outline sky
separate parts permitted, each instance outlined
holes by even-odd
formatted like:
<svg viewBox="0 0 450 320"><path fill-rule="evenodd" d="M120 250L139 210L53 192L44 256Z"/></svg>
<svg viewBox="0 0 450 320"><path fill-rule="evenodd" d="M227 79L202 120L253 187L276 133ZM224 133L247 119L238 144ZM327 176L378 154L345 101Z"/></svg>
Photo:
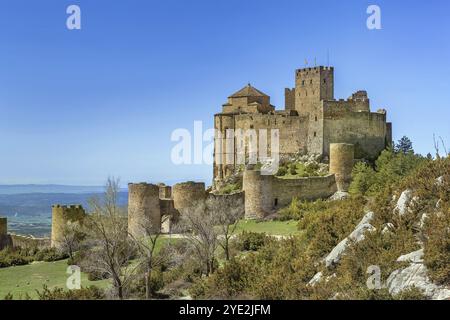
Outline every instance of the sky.
<svg viewBox="0 0 450 320"><path fill-rule="evenodd" d="M357 90L368 90L372 109L387 108L395 141L406 135L412 140L415 150L423 154L434 153L433 134L442 137L450 150L450 2L446 0L413 1L407 0L386 1L332 0L305 1L265 0L108 0L39 0L0 0L0 184L45 184L102 185L108 176L119 177L122 183L147 181L171 183L188 180L212 182L212 167L206 164L178 165L171 163L171 151L176 142L171 141L171 133L180 127L193 131L194 121L202 121L205 129L213 127L213 114L219 112L227 97L249 83L271 96L271 102L279 109L284 108L284 87L294 87L294 70L305 66L305 60L335 67L335 98L346 98ZM377 4L381 10L381 30L369 30L366 25L368 5ZM81 30L69 30L66 25L68 5L78 5L81 10Z"/></svg>

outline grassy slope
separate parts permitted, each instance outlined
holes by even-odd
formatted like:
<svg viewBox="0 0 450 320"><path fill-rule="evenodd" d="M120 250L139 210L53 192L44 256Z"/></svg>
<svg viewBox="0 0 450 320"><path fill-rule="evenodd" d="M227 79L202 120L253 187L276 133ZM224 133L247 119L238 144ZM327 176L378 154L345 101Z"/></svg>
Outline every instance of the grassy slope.
<svg viewBox="0 0 450 320"><path fill-rule="evenodd" d="M261 233L266 233L272 235L288 236L299 233L299 231L297 228L297 221L271 221L259 222L251 220L247 221L243 220L239 222L236 232L237 234L243 231L247 231Z"/></svg>
<svg viewBox="0 0 450 320"><path fill-rule="evenodd" d="M58 287L65 288L67 279L70 275L66 273L67 267L67 259L55 262L36 262L32 264L21 266L5 268L0 268L0 301L9 293L13 294L14 298L19 299L27 293L33 298L37 298L36 290L42 291L44 283L50 288ZM81 286L86 287L94 285L101 288L106 288L109 284L109 280L95 281L89 281L86 274L82 273L81 280ZM175 239L163 238L159 238L155 249L157 253L164 244L170 242L174 243L181 240Z"/></svg>
<svg viewBox="0 0 450 320"><path fill-rule="evenodd" d="M9 293L13 294L14 298L19 299L27 293L33 298L37 298L36 290L42 290L44 284L51 288L57 287L66 288L66 281L69 276L66 272L67 268L67 259L55 262L36 262L29 265L5 268L0 268L0 301ZM246 231L265 233L273 235L288 236L298 233L297 225L297 221L268 221L264 222L248 221L239 221L236 233L240 233L245 230ZM103 288L109 286L109 280L97 281L93 282L88 280L86 274L82 273L81 283L83 287L94 285ZM171 239L167 237L163 237L158 240L156 251L160 250L164 243L181 241L178 239Z"/></svg>
<svg viewBox="0 0 450 320"><path fill-rule="evenodd" d="M37 298L36 290L42 290L44 284L51 288L57 287L66 288L66 281L70 275L66 273L68 265L67 264L67 259L55 262L36 262L28 265L5 268L0 269L0 299L4 298L6 294L11 293L16 299L19 298L27 293L33 298ZM88 280L86 274L82 274L81 279L81 285L84 287L95 285L102 288L108 286L109 282L108 280L97 281L93 282Z"/></svg>

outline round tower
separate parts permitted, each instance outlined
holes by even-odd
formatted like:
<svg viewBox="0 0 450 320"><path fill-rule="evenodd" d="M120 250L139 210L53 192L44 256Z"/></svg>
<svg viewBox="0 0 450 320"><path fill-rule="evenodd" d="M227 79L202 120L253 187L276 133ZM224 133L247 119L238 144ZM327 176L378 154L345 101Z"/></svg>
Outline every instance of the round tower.
<svg viewBox="0 0 450 320"><path fill-rule="evenodd" d="M171 186L165 186L167 185L160 183L162 184L158 184L159 188L159 198L162 199L171 199L172 195L172 190Z"/></svg>
<svg viewBox="0 0 450 320"><path fill-rule="evenodd" d="M0 250L2 250L6 248L14 246L13 245L13 244L11 236L7 234L7 218L0 218Z"/></svg>
<svg viewBox="0 0 450 320"><path fill-rule="evenodd" d="M262 175L260 170L245 170L243 177L243 189L245 193L245 219L261 219L267 216L273 209L273 201L272 186L273 176L269 175Z"/></svg>
<svg viewBox="0 0 450 320"><path fill-rule="evenodd" d="M347 192L349 188L351 181L351 177L354 161L354 144L335 143L330 145L330 164L329 169L330 173L335 174L336 182L338 191Z"/></svg>
<svg viewBox="0 0 450 320"><path fill-rule="evenodd" d="M174 185L172 189L172 195L174 202L174 207L182 214L184 210L193 209L195 208L200 210L204 209L205 202L206 196L205 183L201 182L196 182L188 181L190 182L179 183Z"/></svg>
<svg viewBox="0 0 450 320"><path fill-rule="evenodd" d="M143 183L134 184L131 182L128 186L129 199L128 200L128 232L135 237L140 237L145 232L153 230L157 233L160 229L161 225L161 217L159 196L160 192L159 186L153 184Z"/></svg>
<svg viewBox="0 0 450 320"><path fill-rule="evenodd" d="M52 207L52 219L51 242L51 247L55 247L57 248L61 246L63 242L64 238L64 231L65 227L68 222L82 222L85 216L85 211L81 205L72 205L68 206L54 205Z"/></svg>
<svg viewBox="0 0 450 320"><path fill-rule="evenodd" d="M7 218L4 218L0 217L0 237L8 235L7 234Z"/></svg>

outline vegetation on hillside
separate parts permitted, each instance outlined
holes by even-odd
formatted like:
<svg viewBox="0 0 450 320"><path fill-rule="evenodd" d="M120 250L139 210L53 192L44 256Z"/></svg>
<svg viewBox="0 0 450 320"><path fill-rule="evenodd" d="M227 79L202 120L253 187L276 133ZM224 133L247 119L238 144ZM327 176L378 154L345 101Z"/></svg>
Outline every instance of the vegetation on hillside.
<svg viewBox="0 0 450 320"><path fill-rule="evenodd" d="M239 297L265 299L425 299L423 292L414 287L396 295L392 295L385 289L367 289L367 267L375 265L380 266L382 283L395 270L403 265L396 260L399 256L418 250L422 240L425 251L424 259L432 279L441 284L450 284L450 239L449 235L450 215L449 205L450 191L450 157L431 159L414 154L411 144L404 138L391 150L385 150L373 164L360 163L355 166L350 198L343 201L329 201L302 202L294 198L290 206L280 211L280 219L296 219L301 232L298 236L266 243L256 251L237 256L211 276L196 282L191 289L191 294L197 298L234 298ZM370 210L376 213L372 224L376 231L368 232L362 241L352 244L337 266L330 270L323 266L322 258L353 230L365 212ZM413 207L404 215L395 214L395 202L393 196L397 198L406 188L414 191L415 199ZM318 271L322 271L324 280L311 287L308 283ZM421 229L418 225L424 212L431 212L425 223L425 227ZM437 204L440 211L433 215Z"/></svg>
<svg viewBox="0 0 450 320"><path fill-rule="evenodd" d="M391 273L408 264L397 261L398 257L423 248L425 264L432 280L437 284L450 285L450 157L423 157L414 153L409 139L403 138L392 149L384 151L374 163L359 162L354 166L350 198L338 201L319 200L311 202L294 199L289 206L280 210L276 220L267 222L246 222L224 210L213 215L204 215L201 207L188 209L179 225L185 236L177 241L165 242L164 238L149 231L147 236L138 241L128 238L122 219L96 219L97 232L88 234L83 241L91 245L81 245L69 262L79 264L83 271L90 272L90 279L107 279L112 284L109 289L86 288L76 294L55 288L39 290L39 299L168 298L191 297L205 299L223 298L276 299L425 299L424 293L415 287L393 295L384 287L369 290L367 284L369 266L378 266L381 272L381 282L385 283ZM324 257L354 230L356 226L369 211L373 212L372 229L358 242L351 241L339 263L327 268L323 263ZM406 189L412 193L411 203L403 214L398 214L397 201ZM117 209L111 201L107 206L99 206L97 212L107 209L108 217ZM323 279L313 285L308 284L320 271ZM103 269L95 268L99 261L106 265ZM299 175L296 165L289 174ZM108 264L108 260L116 262Z"/></svg>

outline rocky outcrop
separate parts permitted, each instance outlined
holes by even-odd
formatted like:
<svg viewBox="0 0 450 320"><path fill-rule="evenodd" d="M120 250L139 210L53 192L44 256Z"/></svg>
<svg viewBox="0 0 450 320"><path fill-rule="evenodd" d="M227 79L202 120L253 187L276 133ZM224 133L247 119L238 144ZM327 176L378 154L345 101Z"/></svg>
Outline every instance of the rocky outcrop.
<svg viewBox="0 0 450 320"><path fill-rule="evenodd" d="M408 208L411 202L413 196L412 194L412 190L406 189L408 190L403 191L398 200L397 199L397 203L394 209L394 212L398 213L401 216L407 213L408 212Z"/></svg>
<svg viewBox="0 0 450 320"><path fill-rule="evenodd" d="M396 260L399 262L407 262L411 264L408 267L394 271L387 279L386 285L390 293L394 295L398 294L407 289L415 287L423 291L425 296L431 299L441 300L450 298L450 290L442 286L439 286L432 283L427 274L427 269L423 262L423 249L401 256Z"/></svg>
<svg viewBox="0 0 450 320"><path fill-rule="evenodd" d="M331 201L338 201L347 199L350 196L348 192L340 191L338 191L332 195L329 199Z"/></svg>
<svg viewBox="0 0 450 320"><path fill-rule="evenodd" d="M318 283L322 280L323 273L321 272L317 272L319 273L316 273L313 277L308 283L308 285L313 286Z"/></svg>
<svg viewBox="0 0 450 320"><path fill-rule="evenodd" d="M363 218L352 233L347 237L340 242L326 257L324 261L327 268L330 268L338 263L348 247L352 242L356 243L364 239L364 235L366 231L372 231L376 229L369 223L373 220L374 214L373 212L368 212Z"/></svg>

